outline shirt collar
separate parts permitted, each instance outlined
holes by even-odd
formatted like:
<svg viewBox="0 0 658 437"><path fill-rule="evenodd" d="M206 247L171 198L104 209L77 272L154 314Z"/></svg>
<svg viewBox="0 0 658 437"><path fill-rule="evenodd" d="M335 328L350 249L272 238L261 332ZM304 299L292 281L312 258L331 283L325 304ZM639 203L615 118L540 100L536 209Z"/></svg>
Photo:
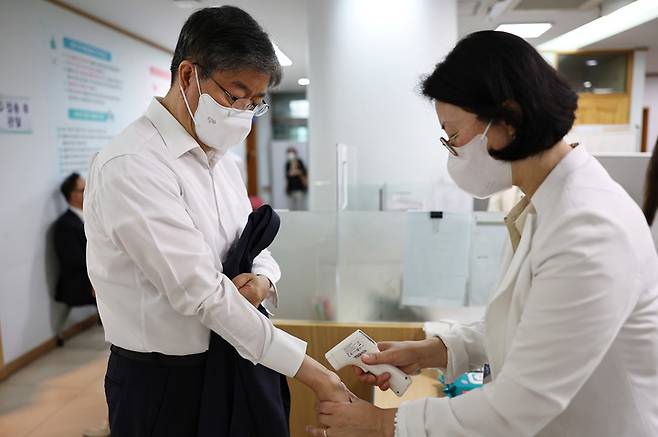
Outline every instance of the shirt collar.
<svg viewBox="0 0 658 437"><path fill-rule="evenodd" d="M69 205L69 209L74 213L84 222L84 219L83 210L79 208Z"/></svg>
<svg viewBox="0 0 658 437"><path fill-rule="evenodd" d="M565 178L587 162L592 156L581 146L573 149L555 166L539 187L532 197L531 201L535 208L539 216L546 212L550 211L553 206L553 198L558 192Z"/></svg>
<svg viewBox="0 0 658 437"><path fill-rule="evenodd" d="M513 208L504 219L504 222L507 228L513 250L516 251L522 236L524 226L528 215L536 213L534 207L527 196L524 196Z"/></svg>
<svg viewBox="0 0 658 437"><path fill-rule="evenodd" d="M163 139L169 151L177 158L195 148L201 148L196 141L183 127L180 123L161 103L161 99L156 97L150 104L145 115L153 124Z"/></svg>

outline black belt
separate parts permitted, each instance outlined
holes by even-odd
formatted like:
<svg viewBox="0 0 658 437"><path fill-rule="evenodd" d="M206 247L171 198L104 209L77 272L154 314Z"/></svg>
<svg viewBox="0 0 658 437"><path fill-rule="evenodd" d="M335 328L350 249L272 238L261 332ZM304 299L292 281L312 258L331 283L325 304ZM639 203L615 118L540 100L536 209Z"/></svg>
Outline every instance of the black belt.
<svg viewBox="0 0 658 437"><path fill-rule="evenodd" d="M199 366L204 364L207 356L207 352L188 355L167 355L156 352L139 352L127 350L117 346L111 345L110 349L112 353L127 359L151 364L169 366Z"/></svg>

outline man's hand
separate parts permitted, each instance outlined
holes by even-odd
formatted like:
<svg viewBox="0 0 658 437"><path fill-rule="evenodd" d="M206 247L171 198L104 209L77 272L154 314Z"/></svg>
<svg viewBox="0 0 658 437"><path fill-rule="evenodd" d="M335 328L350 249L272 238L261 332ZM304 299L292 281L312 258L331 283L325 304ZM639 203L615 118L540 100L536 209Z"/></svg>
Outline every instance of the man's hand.
<svg viewBox="0 0 658 437"><path fill-rule="evenodd" d="M233 282L237 288L241 295L243 295L253 306L257 307L269 296L271 285L269 279L264 276L250 273L245 273L239 275L233 279Z"/></svg>
<svg viewBox="0 0 658 437"><path fill-rule="evenodd" d="M350 398L350 392L341 380L337 374L327 369L311 357L306 356L295 378L311 389L315 394L319 401L348 402Z"/></svg>
<svg viewBox="0 0 658 437"><path fill-rule="evenodd" d="M337 374L333 372L329 371L324 381L312 388L314 391L319 401L344 402L348 400L350 395L350 392Z"/></svg>
<svg viewBox="0 0 658 437"><path fill-rule="evenodd" d="M418 373L421 369L431 367L447 367L447 349L443 342L438 338L416 341L405 341L383 342L378 343L378 347L381 352L377 353L363 354L362 361L367 364L373 365L378 364L390 364L399 368L404 372L408 374L413 374ZM364 372L360 368L353 366L354 371L361 381L373 385L379 386L384 391L390 388L390 373L384 373L378 376Z"/></svg>

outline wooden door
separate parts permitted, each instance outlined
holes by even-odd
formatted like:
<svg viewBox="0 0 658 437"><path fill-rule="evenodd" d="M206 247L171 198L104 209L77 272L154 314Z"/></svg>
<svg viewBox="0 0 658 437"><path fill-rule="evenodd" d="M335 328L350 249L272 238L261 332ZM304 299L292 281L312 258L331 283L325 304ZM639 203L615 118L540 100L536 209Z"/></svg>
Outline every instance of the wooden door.
<svg viewBox="0 0 658 437"><path fill-rule="evenodd" d="M247 189L249 196L259 196L258 171L258 160L257 139L257 135L255 125L254 125L246 140L246 149L247 185Z"/></svg>

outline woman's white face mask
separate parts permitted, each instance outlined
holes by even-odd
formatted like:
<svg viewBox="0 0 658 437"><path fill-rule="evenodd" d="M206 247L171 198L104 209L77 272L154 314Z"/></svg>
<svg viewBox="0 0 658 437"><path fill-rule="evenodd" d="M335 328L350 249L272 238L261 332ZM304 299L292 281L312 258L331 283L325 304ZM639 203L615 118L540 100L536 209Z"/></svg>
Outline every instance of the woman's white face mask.
<svg viewBox="0 0 658 437"><path fill-rule="evenodd" d="M230 148L243 142L251 131L253 115L253 111L245 110L239 110L221 105L208 94L201 91L196 65L194 69L196 82L200 95L196 111L193 115L181 85L179 87L189 113L194 122L196 135L200 141L216 150L219 155L223 156Z"/></svg>
<svg viewBox="0 0 658 437"><path fill-rule="evenodd" d="M464 146L456 148L459 156L449 155L447 163L448 172L457 185L463 190L478 198L486 198L496 193L512 187L512 176L511 163L494 159L488 152L488 139L486 135L491 125L490 121L483 134L477 135Z"/></svg>

